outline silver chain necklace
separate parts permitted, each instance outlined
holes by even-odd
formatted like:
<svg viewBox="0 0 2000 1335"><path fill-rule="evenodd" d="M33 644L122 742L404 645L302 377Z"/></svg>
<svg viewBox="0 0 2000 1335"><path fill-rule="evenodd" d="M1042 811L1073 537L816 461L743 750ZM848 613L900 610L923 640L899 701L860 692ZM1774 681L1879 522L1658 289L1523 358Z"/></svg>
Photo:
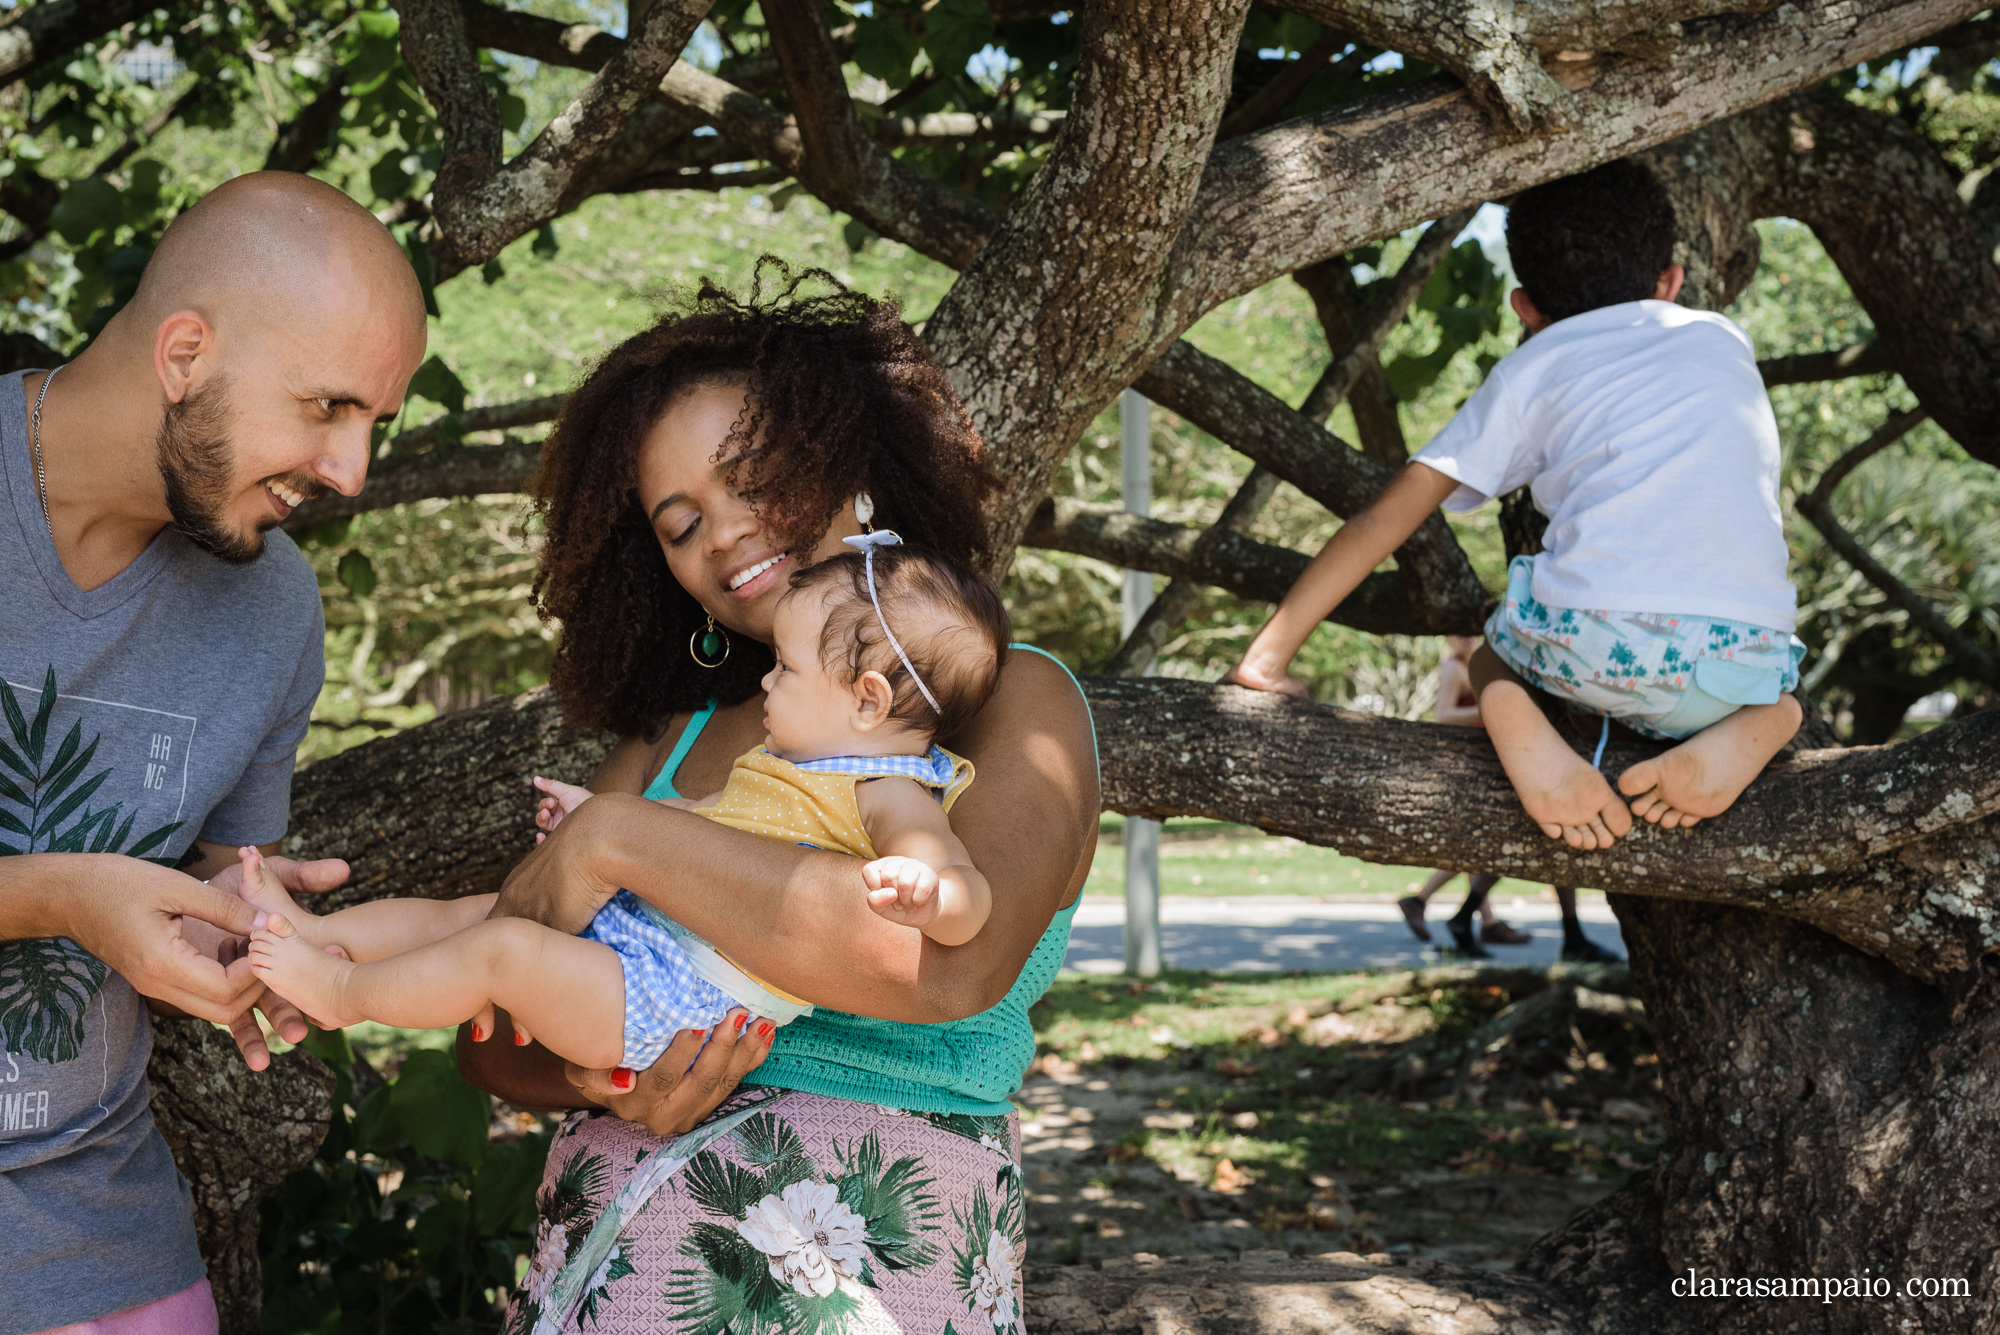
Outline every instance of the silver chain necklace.
<svg viewBox="0 0 2000 1335"><path fill-rule="evenodd" d="M54 377L62 368L58 366L46 373L38 394L31 420L31 429L36 468L39 497L44 512L45 522L52 545L55 541L46 483L46 471L41 436L41 426L43 406L51 383Z"/></svg>

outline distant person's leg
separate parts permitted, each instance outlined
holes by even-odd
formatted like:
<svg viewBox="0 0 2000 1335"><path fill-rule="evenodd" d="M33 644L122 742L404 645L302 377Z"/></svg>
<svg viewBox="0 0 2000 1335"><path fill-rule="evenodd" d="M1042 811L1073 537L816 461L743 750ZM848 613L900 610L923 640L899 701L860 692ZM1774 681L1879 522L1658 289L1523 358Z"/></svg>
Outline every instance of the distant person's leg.
<svg viewBox="0 0 2000 1335"><path fill-rule="evenodd" d="M1428 943L1433 939L1425 921L1425 912L1430 898L1460 873L1438 869L1432 873L1418 892L1397 901L1397 906L1402 913L1415 936L1422 942Z"/></svg>
<svg viewBox="0 0 2000 1335"><path fill-rule="evenodd" d="M1471 877L1467 898L1447 925L1459 952L1471 958L1490 958L1490 953L1485 950L1475 937L1473 931L1473 919L1485 902L1492 887L1497 883L1498 877L1484 874Z"/></svg>
<svg viewBox="0 0 2000 1335"><path fill-rule="evenodd" d="M1620 963L1624 957L1591 941L1583 932L1577 912L1575 888L1553 887L1560 905L1564 938L1560 957L1564 962L1579 963Z"/></svg>

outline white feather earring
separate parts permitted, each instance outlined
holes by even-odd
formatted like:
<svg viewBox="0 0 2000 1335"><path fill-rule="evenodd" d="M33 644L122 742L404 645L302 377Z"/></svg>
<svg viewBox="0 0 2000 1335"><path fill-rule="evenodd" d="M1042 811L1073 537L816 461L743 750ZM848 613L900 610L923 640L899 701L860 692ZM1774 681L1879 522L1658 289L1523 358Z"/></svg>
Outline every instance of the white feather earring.
<svg viewBox="0 0 2000 1335"><path fill-rule="evenodd" d="M864 491L856 494L853 504L855 518L865 532L874 532L870 522L874 513L874 504L869 494Z"/></svg>

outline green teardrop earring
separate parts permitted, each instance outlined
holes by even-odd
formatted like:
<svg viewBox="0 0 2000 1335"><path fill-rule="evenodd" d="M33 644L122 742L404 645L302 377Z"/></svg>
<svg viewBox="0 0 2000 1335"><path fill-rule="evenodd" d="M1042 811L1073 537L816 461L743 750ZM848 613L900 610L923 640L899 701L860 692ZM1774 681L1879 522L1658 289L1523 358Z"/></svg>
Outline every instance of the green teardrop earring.
<svg viewBox="0 0 2000 1335"><path fill-rule="evenodd" d="M698 665L706 669L717 669L727 660L733 645L725 630L718 628L712 615L708 615L705 629L698 629L691 634L689 645L690 656Z"/></svg>

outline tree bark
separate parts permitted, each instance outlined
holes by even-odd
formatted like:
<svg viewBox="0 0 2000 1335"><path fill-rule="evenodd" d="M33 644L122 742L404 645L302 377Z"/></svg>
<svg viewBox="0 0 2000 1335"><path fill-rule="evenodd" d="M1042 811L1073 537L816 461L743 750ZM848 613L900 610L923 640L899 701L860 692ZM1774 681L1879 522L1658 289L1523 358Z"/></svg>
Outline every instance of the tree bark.
<svg viewBox="0 0 2000 1335"><path fill-rule="evenodd" d="M248 1072L226 1031L199 1019L155 1020L153 1052L148 1072L154 1118L192 1189L195 1219L225 1335L258 1335L262 1287L258 1245L258 1211L262 1198L287 1175L312 1160L330 1125L334 1073L302 1049L281 1054L264 1073Z"/></svg>
<svg viewBox="0 0 2000 1335"><path fill-rule="evenodd" d="M2000 1020L1992 963L1929 986L1808 926L1752 911L1615 895L1639 990L1659 1041L1667 1140L1659 1166L1536 1245L1521 1267L1600 1311L1598 1326L1643 1335L1844 1335L1848 1332L1990 1332L2000 1328L2000 1254L1994 1250L1995 1182L2000 1180ZM1691 1270L1697 1278L1887 1280L1896 1298L1675 1301L1665 1287ZM1904 1284L1923 1279L1965 1281L1964 1294L1902 1298Z"/></svg>

